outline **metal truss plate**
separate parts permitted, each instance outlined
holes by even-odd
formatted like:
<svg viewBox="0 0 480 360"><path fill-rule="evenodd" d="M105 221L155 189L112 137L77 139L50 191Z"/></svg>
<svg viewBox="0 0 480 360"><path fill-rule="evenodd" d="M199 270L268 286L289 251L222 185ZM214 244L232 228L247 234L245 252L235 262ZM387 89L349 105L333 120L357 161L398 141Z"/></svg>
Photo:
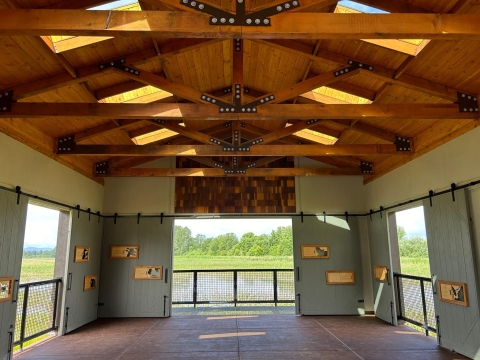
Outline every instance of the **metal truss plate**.
<svg viewBox="0 0 480 360"><path fill-rule="evenodd" d="M361 161L360 167L362 175L363 174L373 174L373 163L368 162L364 161Z"/></svg>
<svg viewBox="0 0 480 360"><path fill-rule="evenodd" d="M107 174L109 166L108 162L106 161L102 162L100 162L96 163L95 168L95 175L103 175Z"/></svg>
<svg viewBox="0 0 480 360"><path fill-rule="evenodd" d="M4 91L0 92L0 112L11 112L11 109L13 101L13 90L9 90L11 91Z"/></svg>
<svg viewBox="0 0 480 360"><path fill-rule="evenodd" d="M474 95L457 92L459 111L462 112L479 112L478 98Z"/></svg>
<svg viewBox="0 0 480 360"><path fill-rule="evenodd" d="M76 144L74 139L75 137L72 133L72 135L63 136L58 138L57 143L57 153L67 153L72 152L75 148Z"/></svg>
<svg viewBox="0 0 480 360"><path fill-rule="evenodd" d="M407 152L411 151L411 143L410 138L402 137L401 137L397 135L396 134L395 139L396 150L400 152L404 152L407 151Z"/></svg>
<svg viewBox="0 0 480 360"><path fill-rule="evenodd" d="M338 70L334 72L334 76L336 77L344 75L350 72L355 70L362 69L370 71L374 71L374 66L368 64L355 61L351 60L348 60L348 62L349 66L344 68L345 69Z"/></svg>
<svg viewBox="0 0 480 360"><path fill-rule="evenodd" d="M128 73L138 76L140 75L140 71L137 69L132 68L126 65L125 59L123 58L113 61L112 61L105 63L99 65L99 69L102 70L113 67Z"/></svg>

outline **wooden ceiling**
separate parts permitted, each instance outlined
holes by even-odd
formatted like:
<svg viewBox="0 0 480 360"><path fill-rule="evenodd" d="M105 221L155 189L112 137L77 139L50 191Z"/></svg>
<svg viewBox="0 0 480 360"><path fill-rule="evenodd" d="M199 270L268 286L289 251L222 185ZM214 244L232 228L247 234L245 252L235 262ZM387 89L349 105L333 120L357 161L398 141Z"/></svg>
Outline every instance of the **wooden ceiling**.
<svg viewBox="0 0 480 360"><path fill-rule="evenodd" d="M356 0L392 14L363 14L341 7L333 0L299 0L296 8L268 18L271 26L221 26L208 24L210 17L176 0L144 0L112 12L83 10L107 2L98 0L0 0L0 87L2 94L14 94L11 107L3 96L6 111L0 111L0 131L90 178L101 183L105 176L299 176L362 175L369 182L478 126L479 111L459 111L457 91L475 97L480 88L480 3L470 0ZM333 166L327 169L268 168L270 163L284 156L305 156ZM164 156L186 156L196 161L197 168L167 169L131 169ZM286 4L275 0L245 0L245 10L249 13ZM235 0L209 0L201 3L235 13ZM212 158L231 154L229 163L217 163ZM240 85L241 98L235 103L235 84ZM241 160L248 155L249 162Z"/></svg>

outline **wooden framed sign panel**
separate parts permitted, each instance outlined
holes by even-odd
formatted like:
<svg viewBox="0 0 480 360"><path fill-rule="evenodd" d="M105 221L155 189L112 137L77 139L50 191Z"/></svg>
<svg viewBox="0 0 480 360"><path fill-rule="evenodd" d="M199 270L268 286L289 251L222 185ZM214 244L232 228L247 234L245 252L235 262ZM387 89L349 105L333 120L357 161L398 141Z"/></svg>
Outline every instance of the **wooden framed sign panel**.
<svg viewBox="0 0 480 360"><path fill-rule="evenodd" d="M337 270L333 271L326 271L326 281L327 285L344 285L355 284L355 272L350 270Z"/></svg>
<svg viewBox="0 0 480 360"><path fill-rule="evenodd" d="M330 247L331 246L327 245L315 244L317 245L301 245L301 251L302 259L326 259L330 258Z"/></svg>
<svg viewBox="0 0 480 360"><path fill-rule="evenodd" d="M446 302L457 305L464 306L469 306L468 302L467 285L466 283L455 282L438 280L438 289L439 297L441 301Z"/></svg>
<svg viewBox="0 0 480 360"><path fill-rule="evenodd" d="M0 302L8 301L12 299L12 297L14 278L12 277L3 277L5 278L0 278Z"/></svg>
<svg viewBox="0 0 480 360"><path fill-rule="evenodd" d="M382 281L387 281L388 279L388 268L385 266L379 266L375 265L374 268L374 276L375 280Z"/></svg>
<svg viewBox="0 0 480 360"><path fill-rule="evenodd" d="M139 245L112 245L110 248L110 259L138 259L139 257Z"/></svg>
<svg viewBox="0 0 480 360"><path fill-rule="evenodd" d="M90 247L88 246L75 246L75 249L74 262L88 262L90 259Z"/></svg>
<svg viewBox="0 0 480 360"><path fill-rule="evenodd" d="M84 277L84 284L83 291L87 291L92 290L97 288L98 284L98 275L88 275Z"/></svg>
<svg viewBox="0 0 480 360"><path fill-rule="evenodd" d="M162 280L163 278L163 268L164 267L155 265L156 266L134 266L134 270L133 277L134 280Z"/></svg>

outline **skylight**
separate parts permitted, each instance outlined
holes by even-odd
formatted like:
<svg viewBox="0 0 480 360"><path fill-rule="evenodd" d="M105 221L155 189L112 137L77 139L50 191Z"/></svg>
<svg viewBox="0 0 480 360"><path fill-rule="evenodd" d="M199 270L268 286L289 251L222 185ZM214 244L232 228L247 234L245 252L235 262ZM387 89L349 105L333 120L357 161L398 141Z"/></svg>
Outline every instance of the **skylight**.
<svg viewBox="0 0 480 360"><path fill-rule="evenodd" d="M344 92L334 89L327 87L320 87L300 96L325 104L369 104L372 102L370 100Z"/></svg>
<svg viewBox="0 0 480 360"><path fill-rule="evenodd" d="M86 9L89 10L119 10L119 8L124 7L129 7L129 6L134 4L138 4L138 1L130 0L119 0L115 1L109 2L108 3L97 6L90 8Z"/></svg>
<svg viewBox="0 0 480 360"><path fill-rule="evenodd" d="M430 40L418 39L390 39L386 40L380 39L361 39L363 41L374 44L407 54L411 56L415 56L419 54L422 49L427 45ZM390 13L377 8L361 4L354 1L347 0L343 0L338 2L335 13L358 13L381 14L388 14Z"/></svg>
<svg viewBox="0 0 480 360"><path fill-rule="evenodd" d="M152 86L147 86L134 90L129 91L124 93L112 96L104 99L104 103L148 103L153 102L172 96L172 94L163 90L156 88Z"/></svg>

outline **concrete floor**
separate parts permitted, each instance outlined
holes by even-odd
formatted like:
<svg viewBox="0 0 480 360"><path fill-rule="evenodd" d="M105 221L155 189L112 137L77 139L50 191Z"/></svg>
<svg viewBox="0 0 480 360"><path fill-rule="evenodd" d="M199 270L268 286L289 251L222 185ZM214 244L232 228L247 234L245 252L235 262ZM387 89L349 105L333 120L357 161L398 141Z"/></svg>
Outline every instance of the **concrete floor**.
<svg viewBox="0 0 480 360"><path fill-rule="evenodd" d="M399 359L428 360L436 359L441 360L466 359L466 358L438 347L435 338L428 337L405 326L394 327L371 316L360 317L334 316L299 316L283 314L257 315L253 311L249 314L238 313L210 316L206 315L184 316L176 316L169 318L100 319L65 336L57 337L29 348L13 357L19 360L84 360L89 359L100 360L157 360L161 359L258 360L314 359L331 360L395 360Z"/></svg>

